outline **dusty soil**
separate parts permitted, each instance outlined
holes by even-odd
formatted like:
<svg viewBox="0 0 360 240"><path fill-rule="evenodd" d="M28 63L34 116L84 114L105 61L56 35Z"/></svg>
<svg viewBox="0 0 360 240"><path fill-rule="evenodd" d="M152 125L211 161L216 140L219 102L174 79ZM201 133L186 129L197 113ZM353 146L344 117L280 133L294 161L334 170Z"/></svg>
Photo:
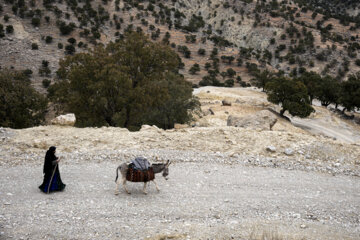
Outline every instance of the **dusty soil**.
<svg viewBox="0 0 360 240"><path fill-rule="evenodd" d="M154 186L150 184L148 196L142 193L142 184L128 183L132 195L127 195L121 188L120 195L114 195L114 185L115 169L119 161L111 160L98 163L74 163L69 158L61 166L62 177L67 186L65 192L47 195L40 193L37 187L41 182L41 159L37 165L27 165L15 167L2 167L1 190L1 202L2 206L0 214L2 239L167 239L247 239L259 237L265 232L272 232L285 239L358 239L360 235L359 222L360 200L358 178L280 169L249 167L240 164L226 165L193 156L202 163L177 162L170 168L170 179L166 182L160 175L156 179L161 190L158 194Z"/></svg>
<svg viewBox="0 0 360 240"><path fill-rule="evenodd" d="M215 114L205 115L197 120L192 127L164 131L155 127L145 126L138 133L119 128L80 128L55 126L43 126L18 130L0 128L0 239L232 239L279 239L360 239L359 219L360 209L360 150L358 141L345 132L340 132L351 138L351 142L309 132L294 126L289 122L279 119L271 132L225 126L228 114L244 116L266 108L277 108L268 103L261 92L248 89L201 88L195 92L200 98L203 110L212 108ZM143 156L154 162L157 155L160 161L171 160L169 180L165 181L160 175L155 178L162 191L157 192L154 185L150 183L148 196L142 193L142 184L129 182L130 196L122 188L119 195L115 196L115 169L120 163L131 160L136 156ZM64 192L46 195L37 188L42 182L42 167L45 151L51 145L55 145L62 159L60 166L62 177L67 186ZM320 109L309 119L330 119L324 127L346 125L355 135L359 133L356 125L349 121L342 120L327 110ZM232 106L222 106L221 102L225 97L233 102ZM271 146L273 151L266 150Z"/></svg>

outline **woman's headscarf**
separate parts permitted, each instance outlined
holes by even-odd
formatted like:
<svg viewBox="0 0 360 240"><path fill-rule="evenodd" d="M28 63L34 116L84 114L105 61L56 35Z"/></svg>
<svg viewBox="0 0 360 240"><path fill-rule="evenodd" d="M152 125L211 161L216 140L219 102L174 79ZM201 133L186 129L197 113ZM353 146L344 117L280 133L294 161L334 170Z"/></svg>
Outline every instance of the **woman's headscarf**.
<svg viewBox="0 0 360 240"><path fill-rule="evenodd" d="M55 152L56 148L55 146L51 146L47 152L46 152L44 164L43 172L48 174L52 172L53 164L52 166L52 161L56 160Z"/></svg>

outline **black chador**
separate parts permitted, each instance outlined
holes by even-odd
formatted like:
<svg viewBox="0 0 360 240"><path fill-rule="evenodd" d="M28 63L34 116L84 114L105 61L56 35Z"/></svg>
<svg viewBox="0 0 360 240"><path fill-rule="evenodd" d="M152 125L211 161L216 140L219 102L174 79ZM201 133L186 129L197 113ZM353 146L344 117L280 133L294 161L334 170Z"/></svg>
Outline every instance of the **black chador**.
<svg viewBox="0 0 360 240"><path fill-rule="evenodd" d="M60 176L59 165L58 167L59 158L55 156L56 147L53 146L49 148L49 149L46 153L44 164L43 172L44 174L44 178L43 183L39 187L44 193L48 193L56 191L62 191L65 187L66 186L62 181Z"/></svg>

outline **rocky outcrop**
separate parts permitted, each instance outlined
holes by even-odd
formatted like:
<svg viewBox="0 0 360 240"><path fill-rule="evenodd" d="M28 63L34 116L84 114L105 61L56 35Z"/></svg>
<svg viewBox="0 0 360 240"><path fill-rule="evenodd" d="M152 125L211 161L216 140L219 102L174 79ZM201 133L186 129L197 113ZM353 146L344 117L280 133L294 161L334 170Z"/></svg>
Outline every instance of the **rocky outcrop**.
<svg viewBox="0 0 360 240"><path fill-rule="evenodd" d="M76 119L75 114L71 113L70 114L62 115L59 116L52 120L51 123L52 125L69 126L74 126L76 121Z"/></svg>
<svg viewBox="0 0 360 240"><path fill-rule="evenodd" d="M277 121L277 119L275 115L269 111L267 110L263 110L253 115L248 115L244 117L238 117L231 115L228 118L227 122L227 126L232 126L239 127L256 130L271 130Z"/></svg>

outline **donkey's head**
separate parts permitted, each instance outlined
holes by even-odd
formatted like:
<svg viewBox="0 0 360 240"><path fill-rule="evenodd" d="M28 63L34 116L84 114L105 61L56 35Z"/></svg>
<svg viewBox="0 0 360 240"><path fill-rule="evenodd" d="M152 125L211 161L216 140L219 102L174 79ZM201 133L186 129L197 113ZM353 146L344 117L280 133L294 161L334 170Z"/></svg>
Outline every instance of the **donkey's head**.
<svg viewBox="0 0 360 240"><path fill-rule="evenodd" d="M164 172L162 174L165 179L168 180L168 177L167 177L169 174L169 169L168 168L171 163L169 160L168 160L166 164L164 164L164 168L162 172Z"/></svg>

